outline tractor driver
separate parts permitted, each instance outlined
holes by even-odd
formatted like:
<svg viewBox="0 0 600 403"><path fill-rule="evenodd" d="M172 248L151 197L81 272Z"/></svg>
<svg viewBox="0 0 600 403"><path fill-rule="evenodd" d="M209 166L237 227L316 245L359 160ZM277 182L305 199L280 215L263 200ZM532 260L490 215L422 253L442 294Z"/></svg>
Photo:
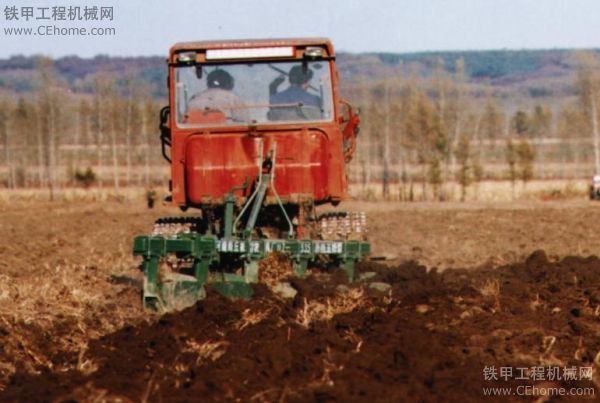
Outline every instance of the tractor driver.
<svg viewBox="0 0 600 403"><path fill-rule="evenodd" d="M298 65L291 68L288 75L290 84L289 88L277 93L277 87L285 80L284 76L277 77L269 86L271 110L269 112L269 119L274 120L300 120L319 119L321 116L321 98L308 92L309 83L313 76L313 71L309 68ZM281 105L274 108L273 105Z"/></svg>
<svg viewBox="0 0 600 403"><path fill-rule="evenodd" d="M235 122L245 122L249 119L247 111L241 98L233 92L234 84L234 78L226 71L221 69L217 69L207 74L207 89L192 96L189 101L188 105L190 120L196 121L197 120L203 123L208 122L215 123L221 121L231 120ZM198 117L197 112L202 113L203 117Z"/></svg>

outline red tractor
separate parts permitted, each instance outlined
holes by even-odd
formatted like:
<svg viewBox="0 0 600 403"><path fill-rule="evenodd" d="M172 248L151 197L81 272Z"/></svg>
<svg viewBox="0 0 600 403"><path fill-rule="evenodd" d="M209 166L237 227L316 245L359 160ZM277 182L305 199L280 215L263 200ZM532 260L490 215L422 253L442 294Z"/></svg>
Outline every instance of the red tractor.
<svg viewBox="0 0 600 403"><path fill-rule="evenodd" d="M191 208L200 211L195 216L166 217L157 221L152 235L135 237L134 254L143 256L145 306L166 307L173 296L189 295L192 301L203 298L208 283L224 295L247 297L253 293L249 283L258 281L258 261L273 251L286 252L292 260L295 273L303 277L308 263L322 256L341 265L352 281L356 262L369 253L364 213L333 213L317 216L316 206L328 204L336 205L346 197L347 185L345 166L351 159L355 149L359 118L348 102L339 98L334 48L328 39L273 39L179 43L171 48L168 60L169 105L161 110L160 123L163 156L171 163L170 200L184 211Z"/></svg>

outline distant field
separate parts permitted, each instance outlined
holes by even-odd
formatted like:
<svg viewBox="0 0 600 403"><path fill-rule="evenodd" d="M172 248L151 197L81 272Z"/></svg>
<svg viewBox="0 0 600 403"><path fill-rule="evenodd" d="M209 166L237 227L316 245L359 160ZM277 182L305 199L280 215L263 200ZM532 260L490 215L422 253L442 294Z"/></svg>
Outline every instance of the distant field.
<svg viewBox="0 0 600 403"><path fill-rule="evenodd" d="M533 180L525 186L517 181L513 194L512 186L510 181L485 181L468 186L466 202L475 202L545 201L571 199L587 200L589 180ZM371 182L365 185L351 182L348 194L349 200L372 201L413 202L432 201L431 187L427 184L424 198L421 182L414 182L412 186L412 201L410 197L410 184L403 185L396 183L389 185L389 195L386 199L382 195L383 187L381 182ZM55 199L59 201L131 201L135 200L143 201L149 188L142 186L123 186L118 191L108 184L103 187L94 186L88 189L70 186L59 187L55 191ZM49 200L49 190L44 188L18 189L0 188L0 203ZM440 189L445 201L460 201L460 186L455 183L447 183ZM157 193L161 199L168 194L166 185L156 185L152 187Z"/></svg>
<svg viewBox="0 0 600 403"><path fill-rule="evenodd" d="M525 186L517 181L514 191L514 196L511 182L504 180L485 181L468 186L466 201L479 202L507 201L516 200L538 200L542 201L566 199L587 199L589 182L585 180L536 180L529 182ZM375 201L384 199L382 195L383 187L381 183L375 183L371 182L365 186L358 184L352 184L349 193L353 198L361 200L371 200ZM389 201L410 201L410 184L390 184L389 189ZM447 183L442 187L441 192L446 201L458 201L460 197L460 186L456 183ZM423 197L423 190L420 182L414 182L412 186L413 190L413 201L432 201L432 192L430 186L426 187L425 197Z"/></svg>

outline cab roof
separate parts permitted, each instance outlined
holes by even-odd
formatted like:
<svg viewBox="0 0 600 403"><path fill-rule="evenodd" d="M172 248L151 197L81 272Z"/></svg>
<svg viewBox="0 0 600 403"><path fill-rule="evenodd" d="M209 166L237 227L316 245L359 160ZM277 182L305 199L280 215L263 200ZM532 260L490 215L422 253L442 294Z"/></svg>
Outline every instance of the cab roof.
<svg viewBox="0 0 600 403"><path fill-rule="evenodd" d="M185 42L177 43L172 46L170 50L170 55L183 51L187 51L209 49L253 48L256 47L301 46L321 46L326 47L329 56L334 56L334 50L331 41L326 38L284 38L282 39L250 39L228 40L217 40L205 41Z"/></svg>

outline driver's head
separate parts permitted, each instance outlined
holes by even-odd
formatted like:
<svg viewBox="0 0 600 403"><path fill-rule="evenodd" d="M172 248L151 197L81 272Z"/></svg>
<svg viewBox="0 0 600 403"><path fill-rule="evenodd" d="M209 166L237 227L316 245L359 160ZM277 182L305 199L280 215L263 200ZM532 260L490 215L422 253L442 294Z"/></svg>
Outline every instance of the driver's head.
<svg viewBox="0 0 600 403"><path fill-rule="evenodd" d="M219 88L225 90L232 90L234 87L234 80L232 76L226 71L221 69L218 69L211 72L207 75L207 84L208 88Z"/></svg>
<svg viewBox="0 0 600 403"><path fill-rule="evenodd" d="M312 79L313 75L313 71L307 67L306 69L302 66L295 66L290 69L289 76L289 80L291 84L297 86L301 86L307 83Z"/></svg>

